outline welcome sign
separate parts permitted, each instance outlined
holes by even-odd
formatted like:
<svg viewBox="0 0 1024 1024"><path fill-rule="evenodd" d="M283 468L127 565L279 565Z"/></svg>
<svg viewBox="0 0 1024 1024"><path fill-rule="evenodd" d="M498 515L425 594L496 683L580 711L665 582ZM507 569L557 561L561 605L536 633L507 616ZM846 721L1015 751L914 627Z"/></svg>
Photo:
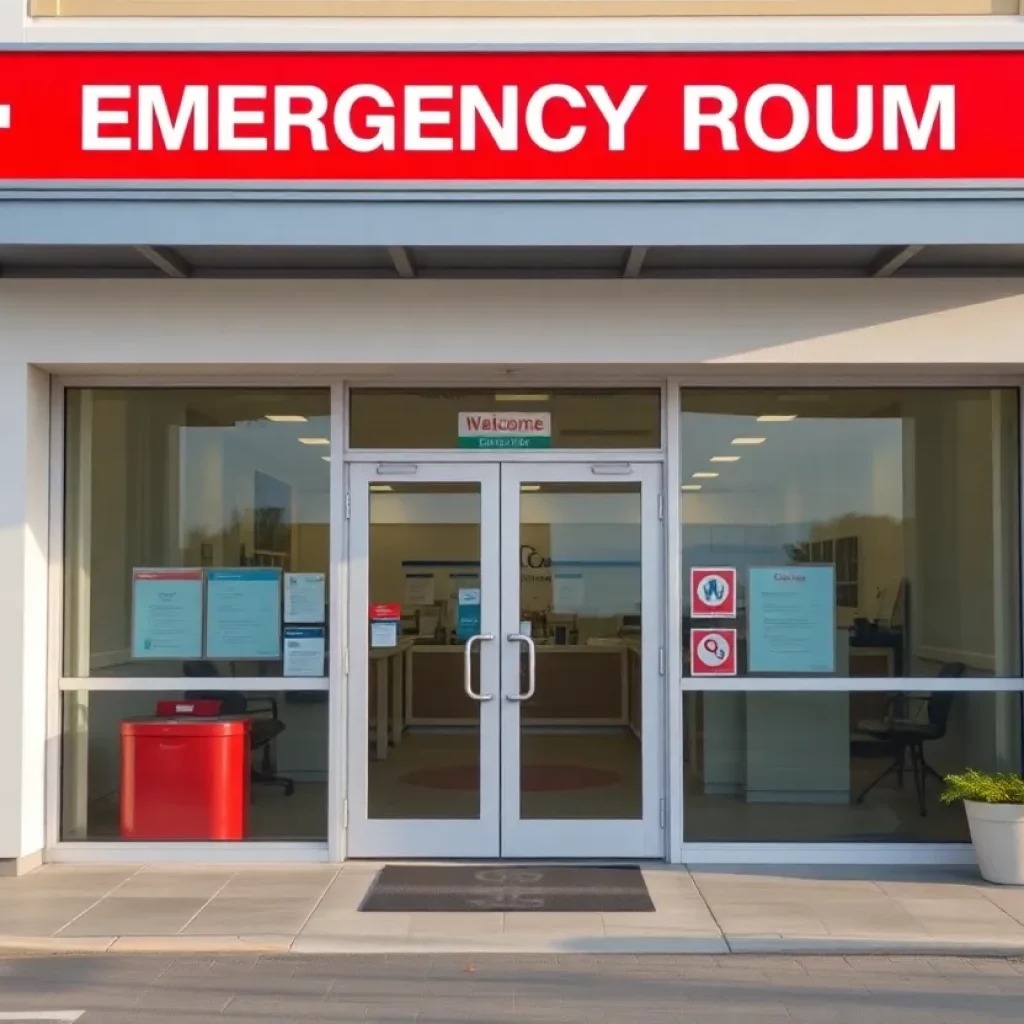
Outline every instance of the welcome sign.
<svg viewBox="0 0 1024 1024"><path fill-rule="evenodd" d="M550 448L551 444L551 414L546 412L528 413L460 412L458 419L458 444L459 448L494 449Z"/></svg>

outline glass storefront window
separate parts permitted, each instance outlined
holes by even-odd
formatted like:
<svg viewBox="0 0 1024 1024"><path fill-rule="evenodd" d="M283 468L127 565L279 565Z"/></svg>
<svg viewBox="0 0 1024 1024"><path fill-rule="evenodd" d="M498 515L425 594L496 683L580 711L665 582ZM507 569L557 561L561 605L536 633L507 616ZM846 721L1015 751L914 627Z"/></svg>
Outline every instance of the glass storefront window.
<svg viewBox="0 0 1024 1024"><path fill-rule="evenodd" d="M65 523L64 674L70 677L280 677L284 675L326 675L327 579L329 560L330 398L329 389L88 389L67 391ZM291 650L299 659L285 662L286 621L294 628L309 627ZM286 591L296 585L302 609L285 617ZM323 640L324 668L316 672L317 644Z"/></svg>
<svg viewBox="0 0 1024 1024"><path fill-rule="evenodd" d="M524 449L545 448L568 449L633 449L658 448L661 444L661 406L659 389L561 389L520 387L501 389L354 389L350 394L350 447L361 449ZM502 421L489 425L487 419Z"/></svg>
<svg viewBox="0 0 1024 1024"><path fill-rule="evenodd" d="M1021 671L1019 551L1019 415L1016 389L702 389L683 391L681 425L682 478L681 511L684 582L694 567L724 567L736 570L738 609L734 619L694 619L688 588L684 594L683 644L686 676L701 672L702 635L691 632L704 625L734 644L739 676L938 677L1017 677Z"/></svg>
<svg viewBox="0 0 1024 1024"><path fill-rule="evenodd" d="M187 809L213 787L222 786L226 796L188 839L201 839L206 828L213 833L233 823L239 825L238 839L292 841L326 841L328 833L328 693L321 691L251 692L218 692L212 682L203 688L162 692L100 691L65 691L63 695L61 837L63 841L116 841L123 838L175 841L183 830L196 829L196 814ZM204 761L202 753L183 745L189 733L157 738L158 751L140 749L147 736L136 737L135 769L123 771L124 730L185 719L159 716L184 707L216 713L218 717L195 720L203 723L247 720L251 778L238 777L245 764L218 757ZM217 702L220 707L195 709L196 698ZM216 773L208 770L215 760L223 766ZM218 742L202 737L200 745Z"/></svg>
<svg viewBox="0 0 1024 1024"><path fill-rule="evenodd" d="M913 693L857 692L687 692L684 696L684 838L688 842L969 842L966 818L961 807L940 804L941 776L970 767L985 771L1019 771L1021 766L1021 694L1016 692L924 691Z"/></svg>

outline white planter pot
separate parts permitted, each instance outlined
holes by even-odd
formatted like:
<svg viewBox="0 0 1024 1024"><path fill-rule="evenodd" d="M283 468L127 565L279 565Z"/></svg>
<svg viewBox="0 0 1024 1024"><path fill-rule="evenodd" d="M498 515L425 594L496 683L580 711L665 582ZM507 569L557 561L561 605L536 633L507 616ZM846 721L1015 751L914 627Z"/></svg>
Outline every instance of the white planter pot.
<svg viewBox="0 0 1024 1024"><path fill-rule="evenodd" d="M981 874L985 880L996 884L1013 885L1024 885L1024 805L989 804L964 801L972 840Z"/></svg>

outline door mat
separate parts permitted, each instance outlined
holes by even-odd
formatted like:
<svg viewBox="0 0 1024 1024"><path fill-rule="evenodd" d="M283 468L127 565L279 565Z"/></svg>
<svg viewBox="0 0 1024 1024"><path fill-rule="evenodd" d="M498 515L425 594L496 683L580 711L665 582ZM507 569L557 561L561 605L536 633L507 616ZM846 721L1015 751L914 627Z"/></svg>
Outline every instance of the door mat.
<svg viewBox="0 0 1024 1024"><path fill-rule="evenodd" d="M358 910L366 912L653 912L654 908L641 869L633 866L592 867L586 866L445 866L387 865L377 875Z"/></svg>

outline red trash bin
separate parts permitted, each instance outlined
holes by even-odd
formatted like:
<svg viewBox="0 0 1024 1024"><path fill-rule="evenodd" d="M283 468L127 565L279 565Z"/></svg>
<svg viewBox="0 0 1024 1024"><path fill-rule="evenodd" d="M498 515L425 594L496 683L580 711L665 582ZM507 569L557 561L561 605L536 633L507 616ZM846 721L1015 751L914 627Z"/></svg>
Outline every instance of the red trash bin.
<svg viewBox="0 0 1024 1024"><path fill-rule="evenodd" d="M121 782L120 821L122 838L136 840L241 840L247 836L250 781L250 718L203 718L185 717L129 720L121 722Z"/></svg>

